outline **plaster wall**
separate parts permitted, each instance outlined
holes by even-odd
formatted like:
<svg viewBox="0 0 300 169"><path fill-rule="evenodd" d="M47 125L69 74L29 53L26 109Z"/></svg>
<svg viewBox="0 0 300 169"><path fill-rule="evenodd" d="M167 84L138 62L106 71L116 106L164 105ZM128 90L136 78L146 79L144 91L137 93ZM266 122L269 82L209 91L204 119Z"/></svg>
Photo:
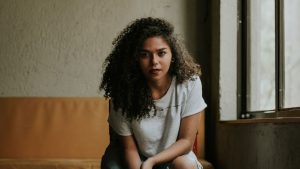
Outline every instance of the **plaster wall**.
<svg viewBox="0 0 300 169"><path fill-rule="evenodd" d="M183 0L128 0L124 1L114 0L53 0L49 1L45 0L8 0L10 1L0 0L0 96L4 97L11 96L99 96L98 86L100 82L102 71L102 63L111 50L111 43L120 31L131 21L137 18L150 16L165 18L174 24L176 33L181 35L182 39L189 41L189 48L192 53L196 51L195 39L191 32L195 32L196 19L193 15L197 10L195 6L196 0L187 1Z"/></svg>

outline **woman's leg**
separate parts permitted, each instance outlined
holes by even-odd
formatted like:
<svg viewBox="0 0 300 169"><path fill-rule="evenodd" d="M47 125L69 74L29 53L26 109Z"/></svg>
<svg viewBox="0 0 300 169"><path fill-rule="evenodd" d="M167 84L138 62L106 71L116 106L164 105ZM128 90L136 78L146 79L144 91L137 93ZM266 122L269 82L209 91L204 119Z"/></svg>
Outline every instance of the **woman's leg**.
<svg viewBox="0 0 300 169"><path fill-rule="evenodd" d="M197 169L197 162L196 164L195 160L193 160L184 155L182 156L180 156L175 159L171 162L171 166L170 164L171 169Z"/></svg>
<svg viewBox="0 0 300 169"><path fill-rule="evenodd" d="M122 158L122 149L118 146L109 145L106 150L102 158L101 163L101 169L125 169L124 160Z"/></svg>
<svg viewBox="0 0 300 169"><path fill-rule="evenodd" d="M197 157L193 154L190 153L182 156L180 156L178 157L173 160L170 165L170 169L203 169L202 165L201 165L197 159Z"/></svg>

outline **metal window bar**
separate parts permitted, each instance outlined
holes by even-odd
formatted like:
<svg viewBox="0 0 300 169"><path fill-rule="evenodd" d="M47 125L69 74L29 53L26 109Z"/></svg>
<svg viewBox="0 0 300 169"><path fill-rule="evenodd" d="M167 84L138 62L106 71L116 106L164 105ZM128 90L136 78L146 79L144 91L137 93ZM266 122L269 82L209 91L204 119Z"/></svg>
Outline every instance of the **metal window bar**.
<svg viewBox="0 0 300 169"><path fill-rule="evenodd" d="M276 0L276 5L275 9L276 9L275 13L276 19L276 28L275 26L276 32L276 51L277 49L276 56L276 79L276 95L277 93L276 100L276 112L280 111L283 107L284 101L284 82L285 84L284 77L284 72L285 68L284 67L285 63L284 54L284 1L282 0Z"/></svg>
<svg viewBox="0 0 300 169"><path fill-rule="evenodd" d="M247 15L247 0L240 0L242 1L238 1L238 10L239 16L238 20L239 22L238 43L238 52L237 56L238 56L237 62L238 60L237 71L239 80L237 82L239 83L237 84L238 90L238 99L237 97L238 103L238 108L237 106L238 113L238 117L240 117L244 114L246 113L247 107L247 44L248 46L247 37L247 24L248 26L247 20L248 22Z"/></svg>

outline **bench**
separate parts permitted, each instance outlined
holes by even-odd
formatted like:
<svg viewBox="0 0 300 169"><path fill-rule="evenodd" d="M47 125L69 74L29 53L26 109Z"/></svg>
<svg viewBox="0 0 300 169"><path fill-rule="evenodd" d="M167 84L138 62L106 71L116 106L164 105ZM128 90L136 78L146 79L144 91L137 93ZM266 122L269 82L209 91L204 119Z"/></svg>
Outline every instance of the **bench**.
<svg viewBox="0 0 300 169"><path fill-rule="evenodd" d="M73 97L66 98L40 97L1 97L0 102L0 169L44 169L49 168L62 169L99 169L101 158L109 141L107 117L109 109L109 102L103 98L95 98ZM204 160L204 113L201 117L201 123L194 149L198 158L199 158L205 169L209 169L213 168L211 164Z"/></svg>

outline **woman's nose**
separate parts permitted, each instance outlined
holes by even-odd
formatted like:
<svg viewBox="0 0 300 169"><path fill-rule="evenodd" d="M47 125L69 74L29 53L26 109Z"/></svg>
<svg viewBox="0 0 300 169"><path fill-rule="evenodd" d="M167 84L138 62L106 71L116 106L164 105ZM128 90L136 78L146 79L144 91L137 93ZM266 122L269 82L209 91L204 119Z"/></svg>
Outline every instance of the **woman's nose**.
<svg viewBox="0 0 300 169"><path fill-rule="evenodd" d="M154 54L152 58L152 63L153 65L157 65L159 61L158 60L158 56L157 56Z"/></svg>

